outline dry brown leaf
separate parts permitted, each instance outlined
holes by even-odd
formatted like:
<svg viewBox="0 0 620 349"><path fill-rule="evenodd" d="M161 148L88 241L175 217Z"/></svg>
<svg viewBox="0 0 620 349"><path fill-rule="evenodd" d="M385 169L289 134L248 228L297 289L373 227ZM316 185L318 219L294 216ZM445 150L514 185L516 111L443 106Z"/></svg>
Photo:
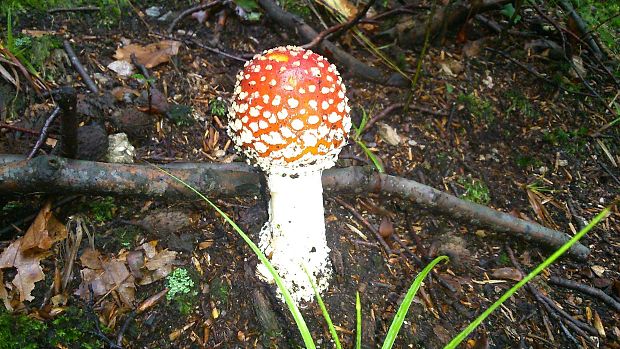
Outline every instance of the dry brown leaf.
<svg viewBox="0 0 620 349"><path fill-rule="evenodd" d="M152 68L162 63L169 61L170 57L177 54L181 44L181 42L172 40L164 40L157 43L154 43L144 46L137 44L131 44L117 48L114 58L131 62L131 55L135 54L137 61L147 68Z"/></svg>
<svg viewBox="0 0 620 349"><path fill-rule="evenodd" d="M80 260L83 266L92 269L102 269L102 257L99 251L89 248L82 253Z"/></svg>
<svg viewBox="0 0 620 349"><path fill-rule="evenodd" d="M44 274L39 262L48 255L44 253L37 253L23 252L21 248L22 239L18 239L6 248L0 256L0 269L5 268L17 268L17 273L11 283L19 290L19 299L21 303L26 300L30 301L34 299L30 292L35 288L35 283L44 279Z"/></svg>
<svg viewBox="0 0 620 349"><path fill-rule="evenodd" d="M65 226L56 219L51 211L51 201L47 201L23 237L20 248L22 252L32 249L36 249L40 251L45 251L50 249L55 242L63 240L67 237L67 231Z"/></svg>
<svg viewBox="0 0 620 349"><path fill-rule="evenodd" d="M10 303L9 296L4 284L3 273L1 268L0 270L0 297L3 301L6 309L10 311L14 310L13 309Z"/></svg>

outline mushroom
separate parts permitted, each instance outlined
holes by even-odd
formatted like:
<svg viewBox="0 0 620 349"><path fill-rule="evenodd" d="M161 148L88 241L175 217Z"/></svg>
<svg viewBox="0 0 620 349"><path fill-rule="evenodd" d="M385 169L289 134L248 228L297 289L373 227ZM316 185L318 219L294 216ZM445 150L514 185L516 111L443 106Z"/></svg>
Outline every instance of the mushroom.
<svg viewBox="0 0 620 349"><path fill-rule="evenodd" d="M238 75L229 113L228 132L238 150L244 153L249 162L257 165L265 172L270 193L269 212L270 219L260 232L259 246L275 267L297 304L313 299L314 294L304 269L308 271L320 292L327 288L332 269L326 240L321 175L322 171L333 166L342 147L346 144L351 124L345 86L335 66L319 55L309 50L293 46L273 48L255 56ZM266 281L274 281L264 265L258 265L258 274Z"/></svg>

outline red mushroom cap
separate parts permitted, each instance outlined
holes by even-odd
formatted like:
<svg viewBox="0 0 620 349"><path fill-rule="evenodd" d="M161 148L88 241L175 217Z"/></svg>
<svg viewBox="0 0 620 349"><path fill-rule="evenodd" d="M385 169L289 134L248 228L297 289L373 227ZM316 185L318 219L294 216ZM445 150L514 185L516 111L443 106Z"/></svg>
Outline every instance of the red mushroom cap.
<svg viewBox="0 0 620 349"><path fill-rule="evenodd" d="M322 170L333 165L341 148L346 142L351 125L350 113L346 91L336 67L321 56L309 50L292 46L273 48L255 56L238 75L231 106L229 110L229 134L238 148L266 172L273 174L287 174L291 175L302 172Z"/></svg>

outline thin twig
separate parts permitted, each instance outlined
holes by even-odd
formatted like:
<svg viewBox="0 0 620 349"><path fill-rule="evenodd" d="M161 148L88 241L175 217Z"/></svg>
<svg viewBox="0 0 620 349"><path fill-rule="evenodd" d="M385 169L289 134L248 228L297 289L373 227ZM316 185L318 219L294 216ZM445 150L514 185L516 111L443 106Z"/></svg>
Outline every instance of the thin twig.
<svg viewBox="0 0 620 349"><path fill-rule="evenodd" d="M358 24L361 19L364 18L369 10L374 4L377 0L370 0L360 12L359 10L354 18L349 21L339 30L330 35L330 39L336 41L343 35L347 33L351 28Z"/></svg>
<svg viewBox="0 0 620 349"><path fill-rule="evenodd" d="M100 11L100 8L96 6L81 6L79 7L55 8L47 11L50 14L65 12L91 12Z"/></svg>
<svg viewBox="0 0 620 349"><path fill-rule="evenodd" d="M367 131L378 121L386 117L393 112L399 109L401 109L407 104L403 103L395 103L385 108L385 109L378 113L370 119L365 126L363 131ZM409 109L416 110L425 113L437 116L443 116L447 114L442 111L436 111L413 104L409 104Z"/></svg>
<svg viewBox="0 0 620 349"><path fill-rule="evenodd" d="M88 89L93 93L98 94L99 90L93 80L91 79L86 70L79 60L74 51L68 39L63 41L63 46L72 64L78 73L82 78Z"/></svg>
<svg viewBox="0 0 620 349"><path fill-rule="evenodd" d="M167 30L170 34L174 29L174 28L178 23L180 21L184 18L198 11L204 10L213 6L221 2L219 1L213 1L208 3L195 6L194 6L182 12L172 21Z"/></svg>
<svg viewBox="0 0 620 349"><path fill-rule="evenodd" d="M421 73L422 67L423 62L430 43L430 36L434 17L436 10L437 2L433 0L433 4L431 8L431 12L428 18L427 26L425 30L424 43L422 50L418 58L416 70L409 90L404 108L404 111L407 112L413 98L419 77Z"/></svg>
<svg viewBox="0 0 620 349"><path fill-rule="evenodd" d="M393 252L392 250L383 238L379 233L377 229L364 218L354 207L338 197L334 197L333 200L344 207L369 230L374 234L376 238L382 246L384 250L388 256Z"/></svg>
<svg viewBox="0 0 620 349"><path fill-rule="evenodd" d="M41 131L38 139L35 145L27 157L27 159L32 159L43 145L47 139L49 129L51 125L59 114L61 110L60 107L56 106L50 115L47 119Z"/></svg>
<svg viewBox="0 0 620 349"><path fill-rule="evenodd" d="M24 128L12 125L1 123L0 124L0 129L3 129L1 128L7 129L14 130L14 131L26 133L34 135L40 135L40 131L36 131L31 129Z"/></svg>
<svg viewBox="0 0 620 349"><path fill-rule="evenodd" d="M553 276L549 278L549 283L563 287L575 290L593 297L597 298L608 305L617 312L620 312L620 302L618 302L601 290L593 287L570 280L559 277Z"/></svg>

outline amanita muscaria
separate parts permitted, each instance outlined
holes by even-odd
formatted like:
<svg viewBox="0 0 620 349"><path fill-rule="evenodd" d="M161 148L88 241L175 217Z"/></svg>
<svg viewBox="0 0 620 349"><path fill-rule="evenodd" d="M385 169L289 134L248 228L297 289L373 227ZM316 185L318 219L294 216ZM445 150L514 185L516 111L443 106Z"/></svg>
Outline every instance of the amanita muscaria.
<svg viewBox="0 0 620 349"><path fill-rule="evenodd" d="M341 149L346 143L351 124L345 86L335 66L316 53L299 47L288 46L273 48L255 56L238 75L231 106L229 110L229 133L237 148L244 153L249 161L259 166L266 174L270 194L269 213L270 219L261 230L259 246L270 259L297 303L312 300L313 292L302 266L311 274L321 292L326 289L332 271L326 238L321 179L322 171L333 166ZM264 266L258 265L259 275L271 282L271 277Z"/></svg>

